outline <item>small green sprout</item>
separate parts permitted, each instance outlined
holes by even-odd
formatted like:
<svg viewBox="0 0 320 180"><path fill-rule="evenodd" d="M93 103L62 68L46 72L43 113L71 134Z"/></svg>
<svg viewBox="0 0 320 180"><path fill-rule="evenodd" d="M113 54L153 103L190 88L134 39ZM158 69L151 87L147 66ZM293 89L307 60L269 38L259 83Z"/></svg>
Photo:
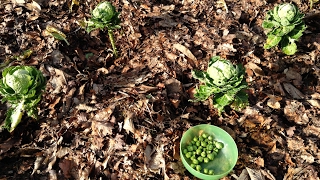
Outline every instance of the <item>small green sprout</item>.
<svg viewBox="0 0 320 180"><path fill-rule="evenodd" d="M267 39L264 45L264 49L269 49L278 45L279 43L283 52L287 55L293 55L297 50L297 46L295 42L297 40L302 36L304 31L306 28L305 24L303 21L304 14L300 13L298 8L294 5L289 3L285 3L275 7L275 8L267 12L265 19L262 24L262 26L265 30L267 35Z"/></svg>

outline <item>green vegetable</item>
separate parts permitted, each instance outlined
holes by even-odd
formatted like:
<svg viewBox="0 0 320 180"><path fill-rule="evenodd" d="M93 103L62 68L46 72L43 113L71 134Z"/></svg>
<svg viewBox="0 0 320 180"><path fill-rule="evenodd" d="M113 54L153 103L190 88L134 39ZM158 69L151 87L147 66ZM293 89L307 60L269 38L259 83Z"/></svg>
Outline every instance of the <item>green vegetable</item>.
<svg viewBox="0 0 320 180"><path fill-rule="evenodd" d="M214 107L218 109L219 115L224 111L224 106L230 105L235 110L239 111L248 105L248 96L244 90L248 87L244 78L245 74L245 68L241 65L234 65L228 60L222 59L218 56L215 56L210 59L208 68L206 72L201 71L197 70L193 70L192 73L193 77L204 83L196 90L195 97L197 101L203 101L207 99L212 95L214 95L213 99Z"/></svg>
<svg viewBox="0 0 320 180"><path fill-rule="evenodd" d="M199 163L200 162L196 159L194 159L193 158L192 163L198 165Z"/></svg>
<svg viewBox="0 0 320 180"><path fill-rule="evenodd" d="M187 158L191 158L192 154L192 152L189 152L185 154Z"/></svg>
<svg viewBox="0 0 320 180"><path fill-rule="evenodd" d="M197 142L199 140L198 137L194 137L193 140L193 141Z"/></svg>
<svg viewBox="0 0 320 180"><path fill-rule="evenodd" d="M188 152L187 148L186 150L185 148L183 151L183 154L187 154Z"/></svg>
<svg viewBox="0 0 320 180"><path fill-rule="evenodd" d="M209 170L208 174L211 175L215 174L214 173L214 171L213 170Z"/></svg>
<svg viewBox="0 0 320 180"><path fill-rule="evenodd" d="M116 11L115 7L109 2L104 1L98 4L94 10L92 12L92 16L90 20L85 22L86 26L86 31L89 32L96 29L102 29L107 28L109 37L113 50L115 57L118 57L117 51L113 34L113 30L121 28L120 24L120 20L119 17L120 13Z"/></svg>
<svg viewBox="0 0 320 180"><path fill-rule="evenodd" d="M202 133L201 135L193 137L191 141L187 144L187 148L183 150L185 157L191 160L190 166L200 172L202 168L201 164L205 163L209 163L212 159L213 160L219 150L223 148L223 143L213 140L213 136L210 135L206 133ZM213 170L205 169L204 167L203 172L204 174L208 174L211 172L213 175ZM199 146L195 145L192 145L197 142Z"/></svg>
<svg viewBox="0 0 320 180"><path fill-rule="evenodd" d="M199 156L197 159L200 163L203 162L203 157Z"/></svg>
<svg viewBox="0 0 320 180"><path fill-rule="evenodd" d="M208 154L207 157L209 160L213 160L215 156L214 154Z"/></svg>
<svg viewBox="0 0 320 180"><path fill-rule="evenodd" d="M204 141L202 141L201 144L202 147L206 147L207 145L208 144Z"/></svg>
<svg viewBox="0 0 320 180"><path fill-rule="evenodd" d="M275 7L275 8L267 12L265 19L262 24L262 26L265 30L268 37L264 46L265 49L269 49L276 46L280 44L283 52L287 55L293 55L297 50L297 46L294 41L298 40L302 35L306 28L305 24L303 21L304 14L300 13L298 8L293 4L288 3L284 3Z"/></svg>
<svg viewBox="0 0 320 180"><path fill-rule="evenodd" d="M203 162L206 163L208 163L210 159L206 157L204 159L203 157Z"/></svg>
<svg viewBox="0 0 320 180"><path fill-rule="evenodd" d="M194 168L197 166L194 164L190 164L191 167Z"/></svg>
<svg viewBox="0 0 320 180"><path fill-rule="evenodd" d="M204 168L203 171L205 174L208 174L209 170L206 168Z"/></svg>
<svg viewBox="0 0 320 180"><path fill-rule="evenodd" d="M46 81L43 75L40 71L33 67L29 66L12 66L4 69L2 73L2 78L0 81L0 95L3 96L2 102L7 102L12 106L8 109L4 123L4 127L11 133L21 121L24 112L26 112L28 116L33 118L37 118L37 105L41 98L44 89L46 85Z"/></svg>
<svg viewBox="0 0 320 180"><path fill-rule="evenodd" d="M197 171L201 171L202 167L200 165L196 165L196 169Z"/></svg>
<svg viewBox="0 0 320 180"><path fill-rule="evenodd" d="M221 142L215 142L215 145L217 149L222 149L224 146L225 145Z"/></svg>

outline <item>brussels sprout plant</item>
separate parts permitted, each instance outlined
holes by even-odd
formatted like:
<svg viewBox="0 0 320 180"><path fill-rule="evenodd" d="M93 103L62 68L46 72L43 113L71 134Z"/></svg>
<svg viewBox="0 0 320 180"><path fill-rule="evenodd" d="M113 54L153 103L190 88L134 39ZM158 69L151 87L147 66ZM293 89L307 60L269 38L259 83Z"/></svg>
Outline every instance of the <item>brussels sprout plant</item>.
<svg viewBox="0 0 320 180"><path fill-rule="evenodd" d="M120 13L116 11L115 7L109 2L100 2L95 8L92 12L92 18L87 21L86 22L86 30L88 33L96 29L102 29L107 28L108 33L115 57L117 57L117 51L113 34L113 30L115 29L119 29L120 27L120 21L119 17Z"/></svg>
<svg viewBox="0 0 320 180"><path fill-rule="evenodd" d="M300 13L298 8L292 4L286 3L276 6L274 9L267 12L265 19L262 24L262 26L265 30L267 35L267 39L264 48L269 49L275 46L277 46L280 42L280 46L283 52L287 55L293 55L297 50L297 46L294 42L302 36L304 31L306 28L305 24L303 21L304 14Z"/></svg>
<svg viewBox="0 0 320 180"><path fill-rule="evenodd" d="M196 89L195 98L199 101L203 101L207 99L212 95L214 95L213 99L214 107L218 109L219 115L224 111L224 106L230 105L235 110L239 111L245 107L248 103L248 96L245 91L248 86L244 79L245 71L244 67L241 64L237 65L233 65L229 60L222 59L218 56L215 56L210 59L208 68L206 72L201 71L197 70L193 70L192 73L193 77L204 83Z"/></svg>
<svg viewBox="0 0 320 180"><path fill-rule="evenodd" d="M46 85L46 81L43 75L40 71L33 67L29 66L12 66L4 69L2 73L2 79L0 79L0 93L3 97L2 102L7 102L12 106L8 109L4 123L4 127L10 132L12 132L20 122L25 111L28 116L33 118L37 118L37 103L41 100L41 96Z"/></svg>

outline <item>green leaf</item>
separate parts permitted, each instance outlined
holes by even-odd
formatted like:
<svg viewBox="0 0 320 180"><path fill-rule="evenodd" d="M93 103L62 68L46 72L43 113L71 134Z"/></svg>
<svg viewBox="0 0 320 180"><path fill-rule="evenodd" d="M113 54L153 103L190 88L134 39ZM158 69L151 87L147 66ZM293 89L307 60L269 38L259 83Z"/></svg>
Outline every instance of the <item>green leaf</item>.
<svg viewBox="0 0 320 180"><path fill-rule="evenodd" d="M237 110L235 111L240 111L245 108L249 104L248 99L248 94L243 90L242 90L238 92L234 98L234 100L232 104L230 105L232 109Z"/></svg>
<svg viewBox="0 0 320 180"><path fill-rule="evenodd" d="M226 93L228 94L218 93L220 94L216 94L213 99L214 105L214 106L218 111L218 112L220 116L223 111L224 113L224 107L228 105L232 102L234 98L234 94Z"/></svg>
<svg viewBox="0 0 320 180"><path fill-rule="evenodd" d="M282 26L273 30L271 33L276 36L280 37L286 35L291 32L291 31L295 29L295 25L289 25L287 26Z"/></svg>
<svg viewBox="0 0 320 180"><path fill-rule="evenodd" d="M269 35L267 39L265 44L264 45L264 49L269 49L273 47L278 45L281 40L281 37L273 35Z"/></svg>
<svg viewBox="0 0 320 180"><path fill-rule="evenodd" d="M297 45L293 42L289 42L289 43L285 45L287 46L282 46L282 51L287 55L291 55L295 54L295 53L297 50Z"/></svg>
<svg viewBox="0 0 320 180"><path fill-rule="evenodd" d="M304 31L305 31L306 27L304 23L302 23L298 25L287 35L292 39L297 40L302 36Z"/></svg>
<svg viewBox="0 0 320 180"><path fill-rule="evenodd" d="M24 103L22 100L16 107L12 108L10 108L7 112L5 122L5 128L10 132L12 132L17 126L21 121L24 111Z"/></svg>
<svg viewBox="0 0 320 180"><path fill-rule="evenodd" d="M262 27L266 29L271 29L275 27L279 27L280 25L278 22L274 21L265 20L264 22L263 20Z"/></svg>
<svg viewBox="0 0 320 180"><path fill-rule="evenodd" d="M203 101L209 98L213 93L213 91L214 89L205 85L201 85L196 91L195 95L194 93L194 97L195 97L197 101Z"/></svg>

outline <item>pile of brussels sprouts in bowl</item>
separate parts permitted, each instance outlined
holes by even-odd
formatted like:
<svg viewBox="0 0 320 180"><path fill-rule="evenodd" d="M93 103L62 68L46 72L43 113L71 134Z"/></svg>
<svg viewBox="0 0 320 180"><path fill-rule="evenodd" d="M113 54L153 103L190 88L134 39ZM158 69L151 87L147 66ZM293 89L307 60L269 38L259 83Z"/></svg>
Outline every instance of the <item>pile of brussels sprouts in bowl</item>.
<svg viewBox="0 0 320 180"><path fill-rule="evenodd" d="M225 131L219 127L207 124L202 124L190 128L184 133L181 139L180 144L180 154L181 160L184 166L191 174L200 179L208 179L212 180L219 179L226 176L232 170L235 165L237 161L238 155L238 150L235 142L231 136Z"/></svg>
<svg viewBox="0 0 320 180"><path fill-rule="evenodd" d="M219 152L224 146L224 144L215 140L214 140L213 136L206 134L208 133L203 133L199 136L195 136L187 147L187 148L183 149L183 153L184 153L186 158L190 159L193 162L189 165L198 171L202 171L205 174L213 175L215 170L211 169L204 168L199 164L202 163L208 163L213 160Z"/></svg>

